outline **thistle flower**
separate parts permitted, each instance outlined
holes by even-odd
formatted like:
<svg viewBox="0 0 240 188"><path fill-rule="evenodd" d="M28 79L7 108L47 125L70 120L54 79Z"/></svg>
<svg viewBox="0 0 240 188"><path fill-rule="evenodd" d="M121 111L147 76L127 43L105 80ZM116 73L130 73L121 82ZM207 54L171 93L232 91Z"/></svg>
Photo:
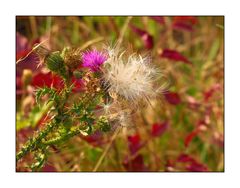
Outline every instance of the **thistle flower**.
<svg viewBox="0 0 240 188"><path fill-rule="evenodd" d="M100 70L100 66L107 60L107 57L104 53L100 52L96 51L98 50L92 50L94 51L90 51L83 53L82 60L83 63L82 64L83 67L89 67L92 72L96 72Z"/></svg>
<svg viewBox="0 0 240 188"><path fill-rule="evenodd" d="M109 93L115 93L129 101L133 102L137 102L140 100L144 100L148 102L150 98L156 96L162 88L158 86L157 81L161 76L159 70L154 67L150 64L150 58L147 57L143 58L139 55L134 54L129 57L125 60L123 56L125 54L123 53L120 54L117 50L109 50L109 59L105 63L103 69L103 76L105 84L108 89Z"/></svg>

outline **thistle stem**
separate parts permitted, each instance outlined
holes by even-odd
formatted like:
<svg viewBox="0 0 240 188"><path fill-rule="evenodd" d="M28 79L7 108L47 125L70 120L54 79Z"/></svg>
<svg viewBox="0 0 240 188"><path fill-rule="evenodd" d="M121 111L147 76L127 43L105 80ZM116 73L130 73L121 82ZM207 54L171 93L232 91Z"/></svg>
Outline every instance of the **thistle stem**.
<svg viewBox="0 0 240 188"><path fill-rule="evenodd" d="M26 145L23 146L20 152L18 152L16 156L16 160L19 161L19 160L30 152L35 150L40 147L41 147L40 145L42 141L42 139L44 139L47 135L48 133L52 131L52 129L58 124L51 123L47 125L46 129L42 130L38 135L38 136L29 140L26 144Z"/></svg>
<svg viewBox="0 0 240 188"><path fill-rule="evenodd" d="M45 141L41 142L45 145L55 145L67 140L71 138L76 135L78 135L81 131L81 129L80 128L76 128L72 130L65 135L57 137L47 141Z"/></svg>

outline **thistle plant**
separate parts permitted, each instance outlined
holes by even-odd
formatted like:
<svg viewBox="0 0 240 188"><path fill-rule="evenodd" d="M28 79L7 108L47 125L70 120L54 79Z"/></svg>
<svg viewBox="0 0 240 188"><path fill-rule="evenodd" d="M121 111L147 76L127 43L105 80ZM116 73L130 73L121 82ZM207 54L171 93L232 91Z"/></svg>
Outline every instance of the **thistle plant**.
<svg viewBox="0 0 240 188"><path fill-rule="evenodd" d="M149 103L150 99L157 96L157 94L161 92L163 88L158 82L162 75L158 69L152 65L149 58L134 54L128 57L118 49L110 49L101 51L93 50L83 51L79 49L64 48L61 52L50 52L41 46L33 50L43 58L43 64L48 70L62 78L64 85L63 89L58 89L51 87L46 87L38 88L35 93L36 104L41 107L44 103L51 105L47 114L51 118L21 147L16 156L17 163L28 155L33 156L34 161L30 167L33 171L37 171L41 169L47 161L49 154L49 148L52 146L60 146L73 137L80 134L86 135L90 135L97 131L107 132L113 129L114 125L127 127L132 108L141 102ZM76 99L73 94L74 83L72 83L72 78L80 79L84 86Z"/></svg>

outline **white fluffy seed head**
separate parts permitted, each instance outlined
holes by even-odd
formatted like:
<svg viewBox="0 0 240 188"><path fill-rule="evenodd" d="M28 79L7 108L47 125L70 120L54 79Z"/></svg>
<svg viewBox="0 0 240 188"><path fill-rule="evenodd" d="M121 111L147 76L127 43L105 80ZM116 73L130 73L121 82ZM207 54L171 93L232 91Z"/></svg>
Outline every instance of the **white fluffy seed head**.
<svg viewBox="0 0 240 188"><path fill-rule="evenodd" d="M161 72L150 64L150 58L146 57L143 58L139 55L134 54L130 56L126 59L124 56L124 52L120 53L113 49L110 50L108 50L109 56L108 60L104 63L103 72L103 77L105 85L110 93L115 93L129 101L138 102L139 100L143 100L148 101L152 97L156 96L156 94L160 92L160 87L158 86L157 81L161 76Z"/></svg>

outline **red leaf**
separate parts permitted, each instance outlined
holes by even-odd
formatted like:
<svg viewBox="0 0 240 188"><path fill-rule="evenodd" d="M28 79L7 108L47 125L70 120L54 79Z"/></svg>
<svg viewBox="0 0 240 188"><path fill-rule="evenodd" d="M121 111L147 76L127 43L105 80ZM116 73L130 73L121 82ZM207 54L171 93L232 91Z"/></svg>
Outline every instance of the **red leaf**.
<svg viewBox="0 0 240 188"><path fill-rule="evenodd" d="M42 168L42 172L57 172L56 168L55 167L48 164L47 164Z"/></svg>
<svg viewBox="0 0 240 188"><path fill-rule="evenodd" d="M165 123L156 123L152 125L152 127L151 132L152 136L156 137L161 135L165 132L168 127L169 126L167 122L163 122Z"/></svg>
<svg viewBox="0 0 240 188"><path fill-rule="evenodd" d="M186 163L187 162L194 162L195 160L190 156L186 154L180 154L178 157L177 161L180 162Z"/></svg>
<svg viewBox="0 0 240 188"><path fill-rule="evenodd" d="M17 60L21 57L20 54L25 54L23 53L27 51L28 49L29 51L28 40L28 39L19 33L17 31L16 36L16 54Z"/></svg>
<svg viewBox="0 0 240 188"><path fill-rule="evenodd" d="M180 154L177 160L177 162L186 163L186 170L192 172L204 172L208 171L208 169L205 165L200 163L194 159L194 158L189 155L185 154Z"/></svg>
<svg viewBox="0 0 240 188"><path fill-rule="evenodd" d="M184 140L185 147L188 147L190 142L194 139L192 138L194 138L198 135L199 131L197 128L196 130L194 130L186 136L185 141Z"/></svg>
<svg viewBox="0 0 240 188"><path fill-rule="evenodd" d="M214 84L210 89L205 92L204 93L204 101L207 102L208 102L211 97L212 97L215 92L220 90L221 89L221 85L219 84Z"/></svg>
<svg viewBox="0 0 240 188"><path fill-rule="evenodd" d="M53 87L59 90L63 89L64 86L63 81L60 77L56 75L51 73L51 72L45 74L40 72L41 73L36 74L33 78L32 82L32 86L38 87L42 87L44 86L49 87Z"/></svg>
<svg viewBox="0 0 240 188"><path fill-rule="evenodd" d="M187 58L178 52L174 50L169 49L165 49L160 53L160 57L166 58L176 61L181 61L187 64L192 64Z"/></svg>
<svg viewBox="0 0 240 188"><path fill-rule="evenodd" d="M158 23L164 25L165 23L164 17L162 16L150 16L150 18L154 20Z"/></svg>
<svg viewBox="0 0 240 188"><path fill-rule="evenodd" d="M143 156L141 155L136 155L138 156L133 157L135 158L129 159L127 156L123 162L123 165L127 171L132 172L141 172L148 171L148 169L145 165L144 163Z"/></svg>
<svg viewBox="0 0 240 188"><path fill-rule="evenodd" d="M196 162L192 162L191 164L187 165L186 170L190 171L191 172L207 172L208 170L208 168L204 165L200 163Z"/></svg>
<svg viewBox="0 0 240 188"><path fill-rule="evenodd" d="M130 28L133 29L131 30L140 36L144 44L147 49L152 49L153 47L153 37L147 32L134 26L135 25L130 24Z"/></svg>
<svg viewBox="0 0 240 188"><path fill-rule="evenodd" d="M64 83L61 77L55 74L50 73L52 72L46 73L44 73L40 72L33 77L32 86L37 87L42 87L44 86L49 87L53 87L59 90L63 89L64 87ZM73 77L71 81L74 85L73 89L72 90L74 93L83 91L84 83L82 79L77 79Z"/></svg>
<svg viewBox="0 0 240 188"><path fill-rule="evenodd" d="M135 154L138 150L142 148L143 144L141 141L140 135L138 134L134 134L136 135L128 136L128 143L129 149L131 153L131 154Z"/></svg>
<svg viewBox="0 0 240 188"><path fill-rule="evenodd" d="M20 56L25 58L22 59L24 60L20 60L16 65L17 76L20 76L20 78L22 74L24 69L29 69L33 71L31 72L37 73L37 71L39 72L40 70L38 66L39 66L40 59L38 55L34 53L29 54L27 57L25 57L23 56L27 55L26 54L22 56L22 55ZM26 53L28 53L27 51Z"/></svg>
<svg viewBox="0 0 240 188"><path fill-rule="evenodd" d="M93 134L85 136L81 134L80 135L81 138L93 146L94 146L96 147L101 145L104 144L103 135L103 133L102 132L98 130L97 132L96 130Z"/></svg>
<svg viewBox="0 0 240 188"><path fill-rule="evenodd" d="M189 23L175 22L177 23L173 23L172 27L174 27L172 28L177 30L180 29L178 30L183 30L192 32L193 30L193 29L192 25L188 24Z"/></svg>
<svg viewBox="0 0 240 188"><path fill-rule="evenodd" d="M42 36L34 40L32 41L34 42L29 42L27 38L22 35L18 33L16 35L16 51L17 69L17 76L21 76L24 69L28 69L32 70L33 73L35 73L39 72L41 67L42 67L40 64L40 57L35 52L31 52L35 44L44 41L44 46L50 49L50 44L45 42L48 37L46 36Z"/></svg>
<svg viewBox="0 0 240 188"><path fill-rule="evenodd" d="M74 85L73 89L71 90L75 93L83 91L84 83L85 82L81 79L72 78L72 82Z"/></svg>
<svg viewBox="0 0 240 188"><path fill-rule="evenodd" d="M174 16L173 21L176 22L182 22L189 23L193 25L197 24L198 22L198 21L197 17L193 16Z"/></svg>
<svg viewBox="0 0 240 188"><path fill-rule="evenodd" d="M177 93L173 92L166 92L168 93L164 93L164 95L166 99L170 104L175 105L177 105L182 102L181 101L180 97Z"/></svg>
<svg viewBox="0 0 240 188"><path fill-rule="evenodd" d="M173 23L172 25L173 29L181 30L190 31L190 32L193 31L193 25L197 24L198 21L196 17L192 16L175 16L173 19Z"/></svg>
<svg viewBox="0 0 240 188"><path fill-rule="evenodd" d="M17 139L19 143L27 142L26 141L28 138L29 140L29 137L33 134L34 130L32 127L26 127L24 128L23 128L17 131L17 135L18 139Z"/></svg>
<svg viewBox="0 0 240 188"><path fill-rule="evenodd" d="M24 50L19 52L17 52L16 56L16 60L17 62L20 58L24 58L31 50L29 48L28 50Z"/></svg>
<svg viewBox="0 0 240 188"><path fill-rule="evenodd" d="M31 51L31 47L28 40L25 36L22 35L17 32L16 35L16 61L20 59L21 58L23 58L23 60L20 60L17 64L17 74L21 76L23 69L31 69L32 71L35 70L39 62L39 59L37 55L33 53L29 54L29 56L28 57L24 57Z"/></svg>

